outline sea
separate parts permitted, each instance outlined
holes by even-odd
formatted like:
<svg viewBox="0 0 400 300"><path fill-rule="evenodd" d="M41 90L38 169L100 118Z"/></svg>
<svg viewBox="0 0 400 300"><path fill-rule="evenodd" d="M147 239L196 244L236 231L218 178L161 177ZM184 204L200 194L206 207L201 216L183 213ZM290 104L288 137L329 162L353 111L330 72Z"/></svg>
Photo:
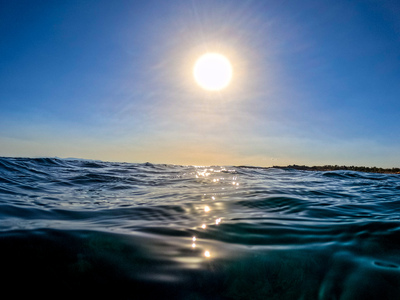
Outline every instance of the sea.
<svg viewBox="0 0 400 300"><path fill-rule="evenodd" d="M36 296L46 299L68 298L81 299L111 298L116 299L338 299L400 299L400 175L366 173L351 171L307 171L291 169L226 166L190 166L144 163L123 163L73 159L45 158L17 158L1 157L0 162L0 254L1 288L3 296L18 299Z"/></svg>

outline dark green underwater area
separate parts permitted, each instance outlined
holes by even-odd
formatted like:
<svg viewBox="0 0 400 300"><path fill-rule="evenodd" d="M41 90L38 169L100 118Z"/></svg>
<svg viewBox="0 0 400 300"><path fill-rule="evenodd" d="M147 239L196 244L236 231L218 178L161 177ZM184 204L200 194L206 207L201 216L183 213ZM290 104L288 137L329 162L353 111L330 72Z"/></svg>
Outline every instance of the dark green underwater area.
<svg viewBox="0 0 400 300"><path fill-rule="evenodd" d="M309 171L291 168L267 168L217 166L203 167L151 164L137 164L50 158L0 158L0 252L3 294L11 293L13 298L31 297L36 296L47 299L63 296L78 299L101 297L112 297L116 299L197 299L400 299L400 174L368 173L350 170Z"/></svg>

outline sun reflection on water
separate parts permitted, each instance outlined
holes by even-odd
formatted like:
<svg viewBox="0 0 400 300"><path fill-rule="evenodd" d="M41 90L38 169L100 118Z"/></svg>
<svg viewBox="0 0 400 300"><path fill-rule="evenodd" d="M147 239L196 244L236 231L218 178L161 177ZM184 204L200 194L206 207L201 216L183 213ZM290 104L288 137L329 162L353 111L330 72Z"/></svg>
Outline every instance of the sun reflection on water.
<svg viewBox="0 0 400 300"><path fill-rule="evenodd" d="M202 196L201 200L203 204L197 208L198 213L202 216L202 220L198 223L202 224L194 230L203 229L198 232L200 239L196 236L192 236L191 241L191 248L198 253L203 253L202 256L208 259L212 257L210 250L202 248L208 243L206 240L202 241L201 236L205 231L210 229L215 230L222 222L223 216L219 215L224 206L223 202L216 200L225 194L230 190L239 188L239 180L235 170L228 170L225 168L214 168L198 167L194 175L196 178L201 180L201 183L206 183L204 186L210 189L206 192L201 194ZM215 253L212 254L215 258Z"/></svg>

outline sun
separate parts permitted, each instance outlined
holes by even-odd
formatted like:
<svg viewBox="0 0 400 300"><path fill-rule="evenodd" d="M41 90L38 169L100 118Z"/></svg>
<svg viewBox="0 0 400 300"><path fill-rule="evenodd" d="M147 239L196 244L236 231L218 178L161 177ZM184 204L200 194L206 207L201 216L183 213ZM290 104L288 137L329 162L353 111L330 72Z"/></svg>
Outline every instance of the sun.
<svg viewBox="0 0 400 300"><path fill-rule="evenodd" d="M225 56L218 53L205 53L197 59L193 69L193 73L196 83L201 87L206 90L211 91L219 91L227 87L231 81L233 74L233 70L232 66L230 62Z"/></svg>

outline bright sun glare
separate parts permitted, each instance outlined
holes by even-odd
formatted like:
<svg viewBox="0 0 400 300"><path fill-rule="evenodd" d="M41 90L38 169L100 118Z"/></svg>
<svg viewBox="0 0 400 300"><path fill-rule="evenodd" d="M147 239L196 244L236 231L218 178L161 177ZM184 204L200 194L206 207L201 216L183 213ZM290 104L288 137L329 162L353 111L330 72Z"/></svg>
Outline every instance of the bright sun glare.
<svg viewBox="0 0 400 300"><path fill-rule="evenodd" d="M232 79L233 71L232 66L229 60L224 56L220 54L216 53L206 53L197 59L193 69L193 74L196 81L199 86L206 90L211 91L218 91L223 89L227 87Z"/></svg>

